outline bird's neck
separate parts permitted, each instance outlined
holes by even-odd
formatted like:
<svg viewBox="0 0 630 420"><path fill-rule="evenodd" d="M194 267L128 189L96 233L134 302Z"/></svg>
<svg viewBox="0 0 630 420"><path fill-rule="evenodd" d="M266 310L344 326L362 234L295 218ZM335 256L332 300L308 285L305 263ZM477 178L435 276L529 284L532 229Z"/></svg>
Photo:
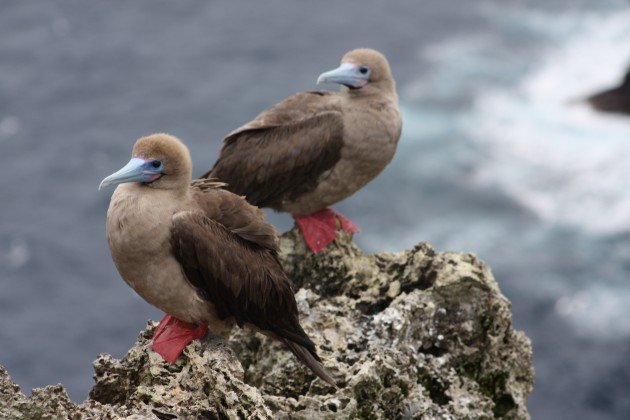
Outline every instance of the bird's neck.
<svg viewBox="0 0 630 420"><path fill-rule="evenodd" d="M342 88L343 95L352 100L370 100L374 98L398 102L398 99L395 87L395 83L392 81L382 81L377 83L371 84L359 89L350 89L344 86Z"/></svg>
<svg viewBox="0 0 630 420"><path fill-rule="evenodd" d="M118 186L112 197L108 211L107 220L107 235L111 245L115 245L120 252L131 252L135 249L150 253L157 250L166 239L172 216L187 205L186 197L173 196L170 191L154 189L138 183L129 183Z"/></svg>
<svg viewBox="0 0 630 420"><path fill-rule="evenodd" d="M189 189L170 189L156 188L150 184L136 183L127 183L119 186L115 192L115 197L122 201L134 202L137 206L147 207L147 211L150 207L159 208L166 208L171 207L175 204L179 205L186 202L189 196Z"/></svg>

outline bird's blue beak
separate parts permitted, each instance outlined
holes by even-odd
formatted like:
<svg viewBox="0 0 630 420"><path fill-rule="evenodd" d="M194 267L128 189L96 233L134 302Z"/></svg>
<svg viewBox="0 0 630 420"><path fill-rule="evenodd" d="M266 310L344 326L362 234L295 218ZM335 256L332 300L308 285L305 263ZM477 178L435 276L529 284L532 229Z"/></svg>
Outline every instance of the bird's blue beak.
<svg viewBox="0 0 630 420"><path fill-rule="evenodd" d="M162 175L162 166L161 161L159 167L154 166L155 161L134 157L122 168L118 171L103 179L99 186L99 190L104 187L123 183L134 182L150 182L154 181Z"/></svg>
<svg viewBox="0 0 630 420"><path fill-rule="evenodd" d="M344 85L355 89L363 87L369 82L370 72L368 68L364 66L360 66L352 63L342 63L338 68L321 74L317 80L317 84L326 83L335 83Z"/></svg>

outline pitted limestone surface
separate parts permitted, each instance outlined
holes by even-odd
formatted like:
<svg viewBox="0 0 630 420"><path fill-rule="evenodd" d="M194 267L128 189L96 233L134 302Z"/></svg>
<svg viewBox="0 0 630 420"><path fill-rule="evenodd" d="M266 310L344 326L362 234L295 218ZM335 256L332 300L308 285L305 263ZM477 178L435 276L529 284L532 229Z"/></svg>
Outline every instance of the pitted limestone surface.
<svg viewBox="0 0 630 420"><path fill-rule="evenodd" d="M94 362L96 382L87 401L81 404L72 403L61 385L36 389L28 399L11 380L4 369L0 369L0 418L32 419L82 418L129 419L222 418L235 419L292 418L438 419L529 418L525 403L532 389L533 377L530 342L522 332L515 331L511 322L510 304L502 294L488 267L471 254L437 252L423 242L407 252L366 255L343 234L326 251L316 255L308 252L298 233L294 229L281 237L282 261L294 283L303 326L317 345L326 367L340 385L337 392L298 363L292 355L278 344L251 331L234 329L228 343L217 337L194 341L174 365L165 364L149 347L155 323L139 334L137 342L121 360L103 354Z"/></svg>

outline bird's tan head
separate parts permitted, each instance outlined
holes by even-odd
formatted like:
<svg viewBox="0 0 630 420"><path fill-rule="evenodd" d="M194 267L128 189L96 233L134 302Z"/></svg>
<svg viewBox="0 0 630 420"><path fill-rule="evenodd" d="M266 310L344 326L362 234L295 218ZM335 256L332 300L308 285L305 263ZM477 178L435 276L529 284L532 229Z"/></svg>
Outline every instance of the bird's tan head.
<svg viewBox="0 0 630 420"><path fill-rule="evenodd" d="M395 84L388 61L383 54L375 50L366 48L360 48L348 52L342 57L341 64L338 68L321 74L318 79L318 83L337 83L346 87L350 92L361 93L378 90L383 91L391 91L395 92Z"/></svg>
<svg viewBox="0 0 630 420"><path fill-rule="evenodd" d="M120 170L104 179L101 183L99 189L104 186L132 182L137 182L151 188L178 190L186 191L192 179L192 162L188 148L177 138L168 134L158 133L138 139L133 147L132 158L127 165Z"/></svg>

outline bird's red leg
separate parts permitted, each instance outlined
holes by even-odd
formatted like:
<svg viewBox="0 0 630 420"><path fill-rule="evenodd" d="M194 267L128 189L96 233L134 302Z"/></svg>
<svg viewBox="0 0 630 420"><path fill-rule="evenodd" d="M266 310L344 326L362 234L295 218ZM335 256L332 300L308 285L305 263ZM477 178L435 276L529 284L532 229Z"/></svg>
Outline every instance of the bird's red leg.
<svg viewBox="0 0 630 420"><path fill-rule="evenodd" d="M195 325L184 322L170 315L166 314L160 322L154 334L152 342L152 349L162 356L164 360L170 363L174 363L187 345L193 340L204 336L208 330L207 325Z"/></svg>
<svg viewBox="0 0 630 420"><path fill-rule="evenodd" d="M327 208L306 216L293 216L304 237L306 243L313 252L317 253L326 248L336 237L336 221L334 213Z"/></svg>
<svg viewBox="0 0 630 420"><path fill-rule="evenodd" d="M307 216L293 216L304 237L305 241L310 249L315 253L317 253L326 248L336 237L337 221L338 220L343 230L350 233L355 233L360 230L348 219L341 214L329 208L326 208Z"/></svg>

